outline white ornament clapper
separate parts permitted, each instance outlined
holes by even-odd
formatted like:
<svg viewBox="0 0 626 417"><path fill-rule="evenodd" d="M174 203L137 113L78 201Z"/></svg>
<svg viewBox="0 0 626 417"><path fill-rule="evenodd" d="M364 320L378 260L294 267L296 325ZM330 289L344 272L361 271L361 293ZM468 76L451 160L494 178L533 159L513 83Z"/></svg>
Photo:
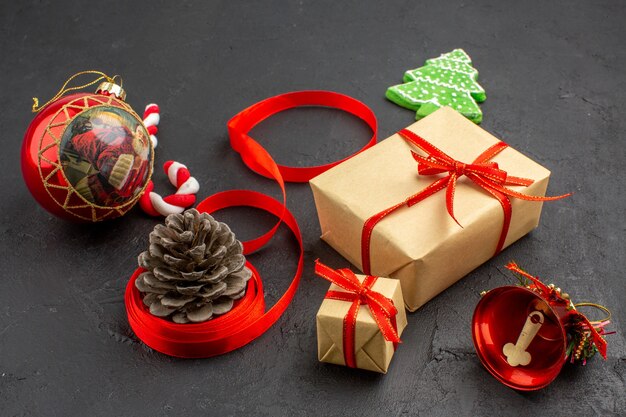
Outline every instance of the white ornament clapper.
<svg viewBox="0 0 626 417"><path fill-rule="evenodd" d="M544 315L539 311L533 311L528 316L520 334L515 344L511 343L504 344L503 353L506 356L508 364L514 367L519 365L526 366L531 362L531 354L526 350L538 332L544 322Z"/></svg>

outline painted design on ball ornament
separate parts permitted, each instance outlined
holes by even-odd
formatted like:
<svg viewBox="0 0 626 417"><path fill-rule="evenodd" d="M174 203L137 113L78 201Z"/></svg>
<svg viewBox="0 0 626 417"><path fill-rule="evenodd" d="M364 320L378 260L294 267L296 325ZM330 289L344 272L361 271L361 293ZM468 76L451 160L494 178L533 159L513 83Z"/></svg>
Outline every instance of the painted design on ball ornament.
<svg viewBox="0 0 626 417"><path fill-rule="evenodd" d="M75 117L67 126L62 137L60 147L60 160L64 175L73 188L86 200L99 206L118 206L134 198L140 192L148 177L151 148L149 136L144 126L124 110L107 106L100 106L86 110Z"/></svg>

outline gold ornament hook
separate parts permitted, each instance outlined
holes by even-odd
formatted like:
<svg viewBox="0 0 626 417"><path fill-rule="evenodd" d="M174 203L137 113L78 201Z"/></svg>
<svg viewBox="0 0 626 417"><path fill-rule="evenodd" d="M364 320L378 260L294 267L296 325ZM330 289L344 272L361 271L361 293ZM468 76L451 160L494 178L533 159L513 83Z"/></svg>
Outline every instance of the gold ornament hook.
<svg viewBox="0 0 626 417"><path fill-rule="evenodd" d="M120 75L116 74L111 78L111 82L115 82L116 79L119 79L119 86L122 87L123 87L123 79Z"/></svg>
<svg viewBox="0 0 626 417"><path fill-rule="evenodd" d="M35 113L39 111L68 92L82 89L95 84L103 80L113 83L115 78L120 76L110 77L101 71L92 70L82 71L74 74L68 78L58 92L42 106L39 105L39 99L33 96L33 101L32 112ZM79 86L68 87L69 84L76 78L82 75L86 75L88 74L100 76L94 80Z"/></svg>

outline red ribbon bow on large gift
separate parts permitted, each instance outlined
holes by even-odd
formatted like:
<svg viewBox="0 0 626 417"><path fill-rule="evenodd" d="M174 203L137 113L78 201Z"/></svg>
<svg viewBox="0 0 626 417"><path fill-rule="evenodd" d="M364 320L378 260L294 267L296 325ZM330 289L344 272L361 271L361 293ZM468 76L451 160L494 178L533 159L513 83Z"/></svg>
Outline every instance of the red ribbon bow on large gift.
<svg viewBox="0 0 626 417"><path fill-rule="evenodd" d="M370 247L371 236L375 225L388 215L406 205L410 207L445 188L446 192L446 205L449 215L460 225L454 214L454 198L457 180L464 175L500 202L504 213L504 219L498 243L494 254L499 253L503 248L510 225L512 214L511 202L508 197L513 197L530 201L550 201L564 198L572 194L550 197L531 196L509 189L505 185L515 185L528 186L535 182L531 179L510 176L495 163L489 161L509 146L501 141L491 146L482 153L470 164L466 164L454 159L418 135L404 128L398 134L428 154L423 156L411 151L412 156L418 163L418 174L425 175L449 174L436 180L421 191L411 196L405 200L367 219L364 225L362 233L362 262L363 270L366 274L371 272Z"/></svg>
<svg viewBox="0 0 626 417"><path fill-rule="evenodd" d="M346 366L356 368L355 341L356 319L361 305L367 305L385 340L394 343L394 350L401 341L397 331L396 316L398 312L392 301L378 292L371 290L378 277L366 276L362 284L350 269L335 270L315 260L315 273L320 276L342 288L348 292L329 290L324 298L350 302L353 304L344 318L343 347L344 358Z"/></svg>

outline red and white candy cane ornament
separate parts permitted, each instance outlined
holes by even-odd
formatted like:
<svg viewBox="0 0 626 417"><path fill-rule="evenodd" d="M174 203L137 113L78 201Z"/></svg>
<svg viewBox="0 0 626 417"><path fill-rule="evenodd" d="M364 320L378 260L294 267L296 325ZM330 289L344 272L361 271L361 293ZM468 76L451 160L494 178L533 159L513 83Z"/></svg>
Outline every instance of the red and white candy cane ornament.
<svg viewBox="0 0 626 417"><path fill-rule="evenodd" d="M190 173L186 166L178 162L173 161L169 161L164 164L164 170L170 181L177 189L176 193L162 198L158 193L153 191L154 185L152 181L149 182L144 193L139 201L140 207L148 214L152 216L166 216L181 213L187 208L195 204L196 199L195 195L199 190L199 183Z"/></svg>
<svg viewBox="0 0 626 417"><path fill-rule="evenodd" d="M176 213L182 213L184 209L195 204L195 195L199 189L199 184L195 178L191 176L186 166L178 162L173 161L169 161L164 164L164 170L170 181L178 190L175 194L164 197L153 191L154 185L152 181L149 182L144 193L139 201L140 206L144 212L152 216L158 217ZM151 103L146 106L143 116L143 122L150 136L153 148L157 147L158 141L156 135L158 132L158 125L160 121L160 110L158 105Z"/></svg>
<svg viewBox="0 0 626 417"><path fill-rule="evenodd" d="M156 135L158 131L158 125L160 121L160 110L158 104L151 103L146 106L143 116L143 123L149 133L153 148L157 148L158 141Z"/></svg>

